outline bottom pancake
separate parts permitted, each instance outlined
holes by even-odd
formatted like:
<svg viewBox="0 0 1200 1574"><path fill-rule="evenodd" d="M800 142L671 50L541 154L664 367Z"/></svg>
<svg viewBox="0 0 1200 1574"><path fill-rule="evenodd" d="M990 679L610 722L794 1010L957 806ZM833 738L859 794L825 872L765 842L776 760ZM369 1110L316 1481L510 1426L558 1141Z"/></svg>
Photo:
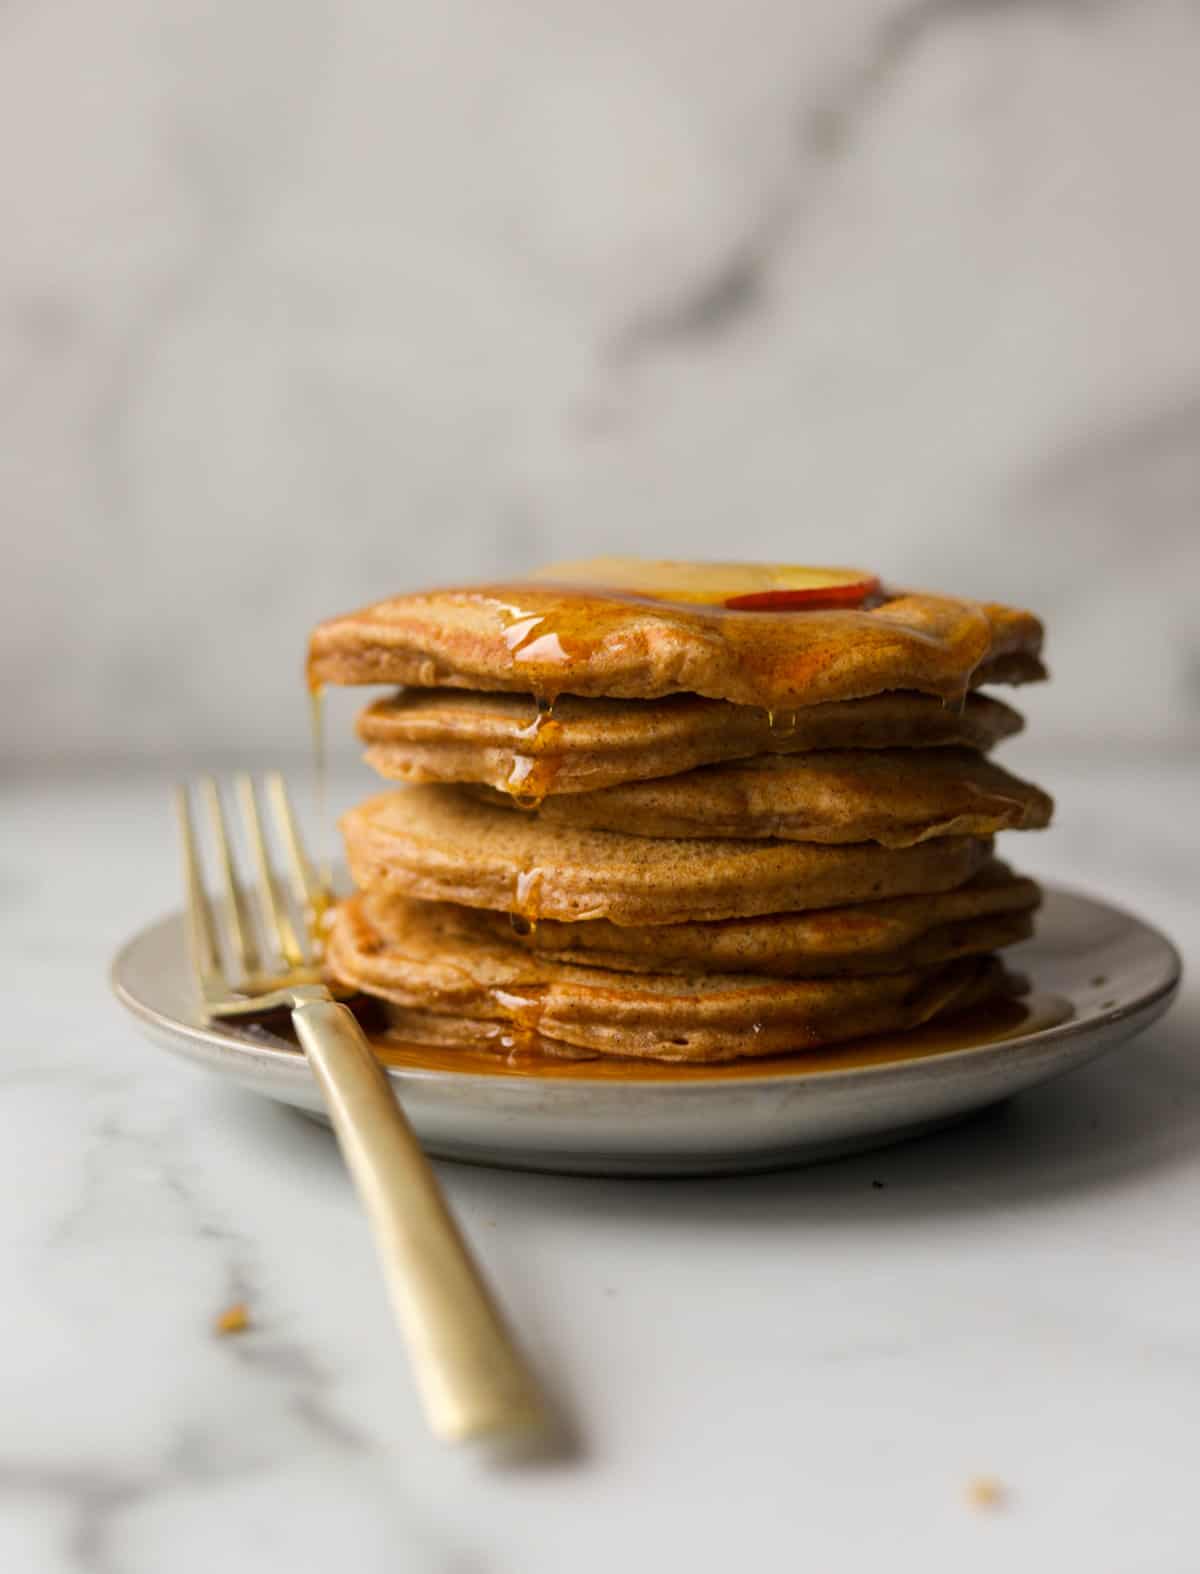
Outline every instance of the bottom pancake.
<svg viewBox="0 0 1200 1574"><path fill-rule="evenodd" d="M634 972L750 972L794 978L901 971L1001 949L1029 938L1042 893L1035 881L1017 876L997 860L955 890L811 910L713 922L620 926L603 919L572 923L550 920L525 923L500 913L478 913L498 938L514 939L526 949L564 961ZM386 934L387 908L378 906L375 917Z"/></svg>
<svg viewBox="0 0 1200 1574"><path fill-rule="evenodd" d="M878 1033L908 1029L1011 988L1011 981L994 957L970 957L935 966L867 976L792 979L746 974L638 974L556 961L492 936L476 915L416 902L405 904L367 892L338 905L328 937L327 962L339 982L390 1002L392 1028L413 1040L496 1048L499 1054L521 1046L553 1053L700 1062L792 1052Z"/></svg>

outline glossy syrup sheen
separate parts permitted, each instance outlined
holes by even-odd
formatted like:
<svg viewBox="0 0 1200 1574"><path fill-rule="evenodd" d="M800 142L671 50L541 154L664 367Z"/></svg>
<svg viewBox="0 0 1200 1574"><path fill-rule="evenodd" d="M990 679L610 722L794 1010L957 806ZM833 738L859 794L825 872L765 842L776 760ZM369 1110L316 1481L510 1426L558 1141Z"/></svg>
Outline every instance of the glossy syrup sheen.
<svg viewBox="0 0 1200 1574"><path fill-rule="evenodd" d="M719 603L687 600L683 587L678 600L605 585L561 584L548 580L483 587L453 594L494 615L503 644L534 697L548 703L567 692L605 648L615 650L676 631L690 635L737 676L737 693L742 701L787 710L824 672L852 651L859 660L875 657L888 664L902 652L907 683L955 703L963 701L975 670L991 651L992 624L982 607L970 602L942 603L937 620L916 615L911 599L880 592L854 608L817 605L779 610L731 610ZM890 617L887 606L894 600L898 613Z"/></svg>
<svg viewBox="0 0 1200 1574"><path fill-rule="evenodd" d="M533 718L517 735L521 746L520 752L515 753L505 789L522 806L536 808L552 790L560 769L559 762L563 745L563 727L553 716L553 700L538 700Z"/></svg>
<svg viewBox="0 0 1200 1574"><path fill-rule="evenodd" d="M1036 994L1019 999L1001 998L918 1028L793 1054L700 1064L611 1058L574 1059L546 1053L520 1044L509 1053L416 1045L402 1041L385 1031L367 1031L375 1052L382 1063L395 1068L515 1078L535 1077L577 1081L699 1083L717 1080L802 1076L900 1063L997 1043L1067 1022L1074 1015L1070 1004L1059 996Z"/></svg>
<svg viewBox="0 0 1200 1574"><path fill-rule="evenodd" d="M587 563L552 566L530 579L456 586L391 598L322 626L309 649L309 681L314 687L329 674L346 683L401 681L423 685L479 686L523 690L546 702L565 694L659 695L684 689L777 711L901 686L960 702L979 665L993 655L998 614L1012 636L1015 616L971 600L886 589L866 570L767 565L640 562L628 559L600 559ZM1036 668L1037 627L1032 619L1020 632L1019 652L1006 637L1007 655L1027 655ZM389 650L394 647L403 676L389 677Z"/></svg>

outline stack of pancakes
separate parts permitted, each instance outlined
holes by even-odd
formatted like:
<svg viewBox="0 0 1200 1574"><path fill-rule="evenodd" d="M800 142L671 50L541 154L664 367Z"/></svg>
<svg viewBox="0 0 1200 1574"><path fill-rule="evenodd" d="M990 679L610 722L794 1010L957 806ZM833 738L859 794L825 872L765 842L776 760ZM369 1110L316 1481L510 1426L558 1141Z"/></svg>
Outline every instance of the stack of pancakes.
<svg viewBox="0 0 1200 1574"><path fill-rule="evenodd" d="M855 605L823 605L819 597L741 612L688 592L690 567L671 566L680 591L664 594L660 564L647 589L627 562L525 582L403 596L321 624L312 636L309 671L313 683L402 685L359 718L368 761L386 778L408 784L367 800L341 822L356 892L336 909L329 934L328 963L340 981L386 1001L392 1029L413 1044L705 1062L777 1054L913 1027L1011 988L995 952L1030 935L1039 890L992 857L995 833L1047 825L1052 800L991 761L988 751L1023 725L1016 711L979 691L980 684L1041 679L1041 624L1027 612L950 598L867 589Z"/></svg>

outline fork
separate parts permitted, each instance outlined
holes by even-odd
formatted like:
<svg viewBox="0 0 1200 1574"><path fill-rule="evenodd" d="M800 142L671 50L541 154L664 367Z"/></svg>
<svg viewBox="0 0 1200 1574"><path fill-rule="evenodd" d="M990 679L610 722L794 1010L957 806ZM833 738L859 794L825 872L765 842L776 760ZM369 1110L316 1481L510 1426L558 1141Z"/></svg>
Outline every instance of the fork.
<svg viewBox="0 0 1200 1574"><path fill-rule="evenodd" d="M243 1019L289 1009L298 1039L318 1082L343 1155L367 1215L431 1429L447 1442L545 1433L547 1415L541 1395L498 1310L444 1200L441 1190L383 1071L352 1012L335 998L322 971L324 917L332 900L329 885L316 872L305 851L283 777L271 772L263 784L287 863L294 907L303 917L302 933L291 914L264 835L258 793L249 775L236 776L234 787L255 869L256 904L266 953L260 949L246 889L237 879L220 789L209 776L195 790L206 803L223 904L216 908L206 893L189 789L177 786L175 799L182 845L192 963L205 1014L213 1020ZM222 956L235 959L238 972L229 974Z"/></svg>

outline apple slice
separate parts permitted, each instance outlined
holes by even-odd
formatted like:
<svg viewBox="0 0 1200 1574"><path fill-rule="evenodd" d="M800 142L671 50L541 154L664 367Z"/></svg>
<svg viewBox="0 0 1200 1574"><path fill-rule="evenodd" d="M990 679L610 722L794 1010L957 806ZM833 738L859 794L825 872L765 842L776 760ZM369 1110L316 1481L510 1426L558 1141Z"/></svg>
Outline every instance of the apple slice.
<svg viewBox="0 0 1200 1574"><path fill-rule="evenodd" d="M816 586L795 586L743 593L726 598L723 605L730 610L749 611L763 611L849 607L858 607L880 590L880 582L876 576L861 576L847 581Z"/></svg>
<svg viewBox="0 0 1200 1574"><path fill-rule="evenodd" d="M857 569L745 563L694 563L613 557L553 565L541 571L537 578L582 588L621 592L647 599L694 605L705 605L737 611L778 611L857 607L880 590L878 578Z"/></svg>

